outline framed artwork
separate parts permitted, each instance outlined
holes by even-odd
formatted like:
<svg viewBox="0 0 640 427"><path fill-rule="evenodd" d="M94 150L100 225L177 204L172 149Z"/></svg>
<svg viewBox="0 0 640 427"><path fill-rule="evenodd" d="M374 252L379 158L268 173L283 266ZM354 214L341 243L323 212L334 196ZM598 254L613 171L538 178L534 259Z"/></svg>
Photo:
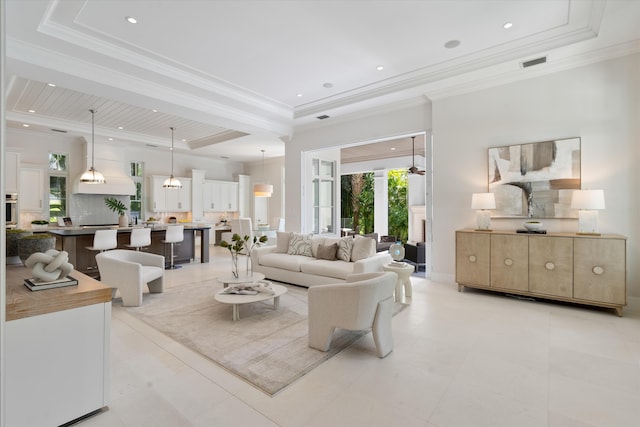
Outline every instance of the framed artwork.
<svg viewBox="0 0 640 427"><path fill-rule="evenodd" d="M496 208L492 213L492 217L553 218L577 218L578 212L570 207L573 190L581 189L581 141L579 137L573 138L488 148L488 191L495 194Z"/></svg>

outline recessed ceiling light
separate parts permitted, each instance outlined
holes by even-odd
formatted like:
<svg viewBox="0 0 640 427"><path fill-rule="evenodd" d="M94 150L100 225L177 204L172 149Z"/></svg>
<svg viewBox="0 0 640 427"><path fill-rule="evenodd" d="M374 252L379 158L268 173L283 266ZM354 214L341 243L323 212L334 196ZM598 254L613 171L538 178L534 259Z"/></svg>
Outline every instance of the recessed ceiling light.
<svg viewBox="0 0 640 427"><path fill-rule="evenodd" d="M299 93L295 96L300 97L304 96L302 95L304 94Z"/></svg>
<svg viewBox="0 0 640 427"><path fill-rule="evenodd" d="M113 138L109 137L111 138L108 138L109 141L113 141Z"/></svg>
<svg viewBox="0 0 640 427"><path fill-rule="evenodd" d="M156 109L152 109L152 112L156 113L159 111Z"/></svg>
<svg viewBox="0 0 640 427"><path fill-rule="evenodd" d="M391 151L395 151L397 149L395 147L391 147L390 149Z"/></svg>
<svg viewBox="0 0 640 427"><path fill-rule="evenodd" d="M48 83L47 85L51 87L56 87L56 85L52 83Z"/></svg>
<svg viewBox="0 0 640 427"><path fill-rule="evenodd" d="M28 112L31 113L35 113L35 110L31 109L29 109Z"/></svg>
<svg viewBox="0 0 640 427"><path fill-rule="evenodd" d="M380 71L384 69L384 66L380 65L376 67L376 70Z"/></svg>
<svg viewBox="0 0 640 427"><path fill-rule="evenodd" d="M326 83L325 84L324 82L323 87L328 88L333 88L334 85L332 83L328 82Z"/></svg>
<svg viewBox="0 0 640 427"><path fill-rule="evenodd" d="M26 128L30 127L29 126L29 124L23 124L22 126Z"/></svg>
<svg viewBox="0 0 640 427"><path fill-rule="evenodd" d="M117 129L121 130L125 129L121 126L117 126L119 127Z"/></svg>
<svg viewBox="0 0 640 427"><path fill-rule="evenodd" d="M455 48L459 46L461 42L458 40L449 40L451 41L447 41L444 45L444 47L450 49Z"/></svg>
<svg viewBox="0 0 640 427"><path fill-rule="evenodd" d="M503 24L503 28L505 29L509 29L512 28L513 24L512 22L507 22Z"/></svg>
<svg viewBox="0 0 640 427"><path fill-rule="evenodd" d="M184 142L188 141L185 139L180 140L183 142Z"/></svg>
<svg viewBox="0 0 640 427"><path fill-rule="evenodd" d="M137 22L138 22L136 18L129 16L125 17L126 21L132 24L137 24Z"/></svg>

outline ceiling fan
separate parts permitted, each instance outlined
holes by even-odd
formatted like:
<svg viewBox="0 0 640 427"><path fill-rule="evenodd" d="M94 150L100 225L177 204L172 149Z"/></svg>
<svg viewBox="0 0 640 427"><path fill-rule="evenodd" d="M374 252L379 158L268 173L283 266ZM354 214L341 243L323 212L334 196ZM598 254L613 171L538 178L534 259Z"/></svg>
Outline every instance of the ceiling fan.
<svg viewBox="0 0 640 427"><path fill-rule="evenodd" d="M411 174L425 175L426 171L424 170L419 170L415 165L415 136L412 136L412 166L408 169L408 173Z"/></svg>

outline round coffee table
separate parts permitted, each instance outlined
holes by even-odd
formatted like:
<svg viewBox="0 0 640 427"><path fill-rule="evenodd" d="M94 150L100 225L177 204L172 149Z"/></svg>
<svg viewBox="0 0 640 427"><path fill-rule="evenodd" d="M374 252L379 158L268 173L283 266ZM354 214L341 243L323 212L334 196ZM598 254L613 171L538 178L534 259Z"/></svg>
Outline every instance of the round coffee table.
<svg viewBox="0 0 640 427"><path fill-rule="evenodd" d="M255 295L227 294L223 294L224 290L219 292L215 295L215 299L220 302L226 304L232 304L232 320L235 321L239 320L239 305L267 300L273 298L274 300L274 310L277 310L279 306L279 297L287 292L287 288L281 285L271 284L271 288L274 292L273 294L267 293L259 293Z"/></svg>
<svg viewBox="0 0 640 427"><path fill-rule="evenodd" d="M257 272L253 272L253 273L249 275L245 275L241 274L237 278L232 275L218 278L218 281L223 283L224 288L228 287L228 285L232 284L254 283L265 279L265 275Z"/></svg>
<svg viewBox="0 0 640 427"><path fill-rule="evenodd" d="M395 289L395 301L402 301L402 296L403 286L404 284L404 293L405 297L412 297L412 287L410 279L411 274L414 272L414 267L408 264L404 263L391 263L383 266L383 270L386 271L394 272L397 274L398 278Z"/></svg>

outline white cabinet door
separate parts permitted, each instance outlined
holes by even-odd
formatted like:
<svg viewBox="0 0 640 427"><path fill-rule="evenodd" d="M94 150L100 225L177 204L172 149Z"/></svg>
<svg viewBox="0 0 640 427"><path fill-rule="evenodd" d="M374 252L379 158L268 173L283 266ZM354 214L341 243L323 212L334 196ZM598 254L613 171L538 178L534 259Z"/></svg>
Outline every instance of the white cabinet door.
<svg viewBox="0 0 640 427"><path fill-rule="evenodd" d="M166 208L167 204L166 197L165 188L163 188L163 184L167 177L153 176L150 180L151 187L149 204L151 211L156 212L162 212L167 210Z"/></svg>
<svg viewBox="0 0 640 427"><path fill-rule="evenodd" d="M182 183L182 188L178 189L168 189L163 187L164 181L169 177L157 176L151 177L151 192L150 207L153 212L189 212L191 208L191 178L176 178Z"/></svg>
<svg viewBox="0 0 640 427"><path fill-rule="evenodd" d="M19 176L19 172L20 154L12 152L5 152L5 193L18 193Z"/></svg>
<svg viewBox="0 0 640 427"><path fill-rule="evenodd" d="M41 169L33 168L20 168L20 185L21 193L19 196L19 207L21 211L39 212L42 213L45 205L45 193L43 190L43 172Z"/></svg>
<svg viewBox="0 0 640 427"><path fill-rule="evenodd" d="M238 211L238 183L234 182L226 182L225 185L224 198L223 203L225 207L225 210L232 211Z"/></svg>

